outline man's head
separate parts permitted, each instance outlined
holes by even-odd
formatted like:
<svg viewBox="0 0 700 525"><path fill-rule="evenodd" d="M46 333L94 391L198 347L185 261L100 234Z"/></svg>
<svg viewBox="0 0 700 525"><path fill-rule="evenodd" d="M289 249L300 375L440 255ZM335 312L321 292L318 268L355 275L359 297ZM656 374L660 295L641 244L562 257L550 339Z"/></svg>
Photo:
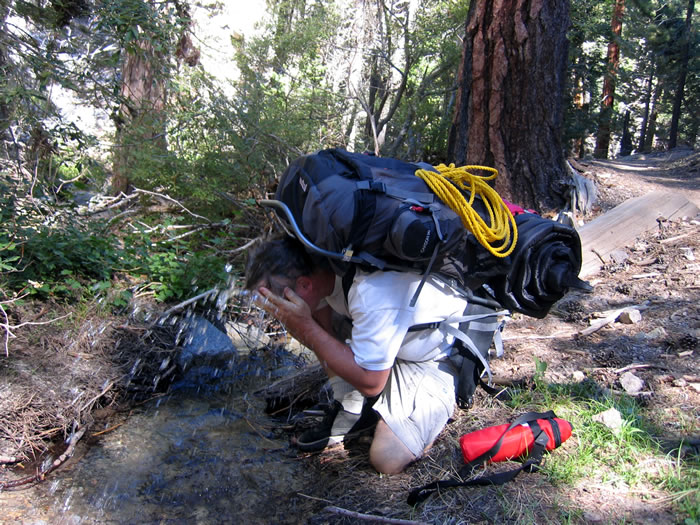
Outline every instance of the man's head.
<svg viewBox="0 0 700 525"><path fill-rule="evenodd" d="M250 252L246 268L245 288L253 291L263 286L279 296L283 296L284 289L288 287L296 292L310 304L316 302L326 294L331 293L333 279L329 282L329 278L332 274L324 262L310 256L299 241L292 237L284 235L272 238L264 242ZM330 290L327 289L330 284Z"/></svg>

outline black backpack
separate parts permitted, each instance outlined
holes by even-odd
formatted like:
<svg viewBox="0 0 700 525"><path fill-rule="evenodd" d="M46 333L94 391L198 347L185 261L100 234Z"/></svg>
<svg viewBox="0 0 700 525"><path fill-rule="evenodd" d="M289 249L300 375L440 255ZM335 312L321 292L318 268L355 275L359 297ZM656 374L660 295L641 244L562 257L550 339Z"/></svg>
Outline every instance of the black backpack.
<svg viewBox="0 0 700 525"><path fill-rule="evenodd" d="M436 274L463 289L467 294L485 282L488 277L503 274L508 265L508 260L496 260L463 225L458 214L442 202L415 172L420 169L437 171L426 163L409 163L401 160L345 151L341 149L327 149L295 159L282 175L273 201L261 201L262 205L275 208L288 227L312 252L327 257L335 273L342 276L359 265L367 270L397 270ZM489 214L481 199L476 197L473 207L485 221L489 219Z"/></svg>
<svg viewBox="0 0 700 525"><path fill-rule="evenodd" d="M262 205L275 209L285 225L312 253L326 257L337 275L349 277L357 266L370 270L399 270L434 275L461 291L467 299L497 309L502 307L538 318L544 317L554 303L572 287L587 288L577 277L581 264L580 240L575 229L530 213L521 213L514 218L519 237L512 253L506 257L497 257L478 241L475 235L464 227L458 214L442 202L415 172L420 169L436 171L433 166L335 149L327 149L293 160L281 177L274 200L259 201ZM473 199L472 208L486 222L490 221L489 210L478 195ZM490 294L473 294L485 284ZM466 199L471 198L470 192L459 189Z"/></svg>

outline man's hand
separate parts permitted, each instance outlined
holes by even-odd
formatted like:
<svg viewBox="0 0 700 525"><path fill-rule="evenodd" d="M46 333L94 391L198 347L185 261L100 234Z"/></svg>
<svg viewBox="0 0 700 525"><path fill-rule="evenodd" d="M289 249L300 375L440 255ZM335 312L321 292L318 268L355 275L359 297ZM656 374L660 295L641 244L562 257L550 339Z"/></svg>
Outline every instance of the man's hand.
<svg viewBox="0 0 700 525"><path fill-rule="evenodd" d="M307 303L290 288L286 287L284 290L284 298L277 295L265 287L258 288L258 296L254 303L281 322L292 336L306 346L311 348L310 343L307 339L308 332L317 324Z"/></svg>
<svg viewBox="0 0 700 525"><path fill-rule="evenodd" d="M315 353L324 369L328 372L341 377L350 383L364 395L369 397L379 394L384 388L391 369L376 371L367 370L359 366L355 361L353 353L350 347L337 339L314 319L309 305L299 295L289 288L285 288L283 293L284 297L280 297L267 288L260 287L254 303L284 324L288 332L297 340Z"/></svg>

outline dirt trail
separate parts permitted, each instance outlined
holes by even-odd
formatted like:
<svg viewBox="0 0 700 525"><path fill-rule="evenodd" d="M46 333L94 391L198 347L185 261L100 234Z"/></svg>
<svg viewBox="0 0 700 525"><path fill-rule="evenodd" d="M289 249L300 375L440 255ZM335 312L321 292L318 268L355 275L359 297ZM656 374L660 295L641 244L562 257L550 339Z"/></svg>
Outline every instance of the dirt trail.
<svg viewBox="0 0 700 525"><path fill-rule="evenodd" d="M573 161L574 166L596 182L599 193L601 209L604 211L630 198L646 194L652 191L663 191L680 193L700 207L700 152L680 148L670 152L633 155L613 160L588 159L581 161Z"/></svg>

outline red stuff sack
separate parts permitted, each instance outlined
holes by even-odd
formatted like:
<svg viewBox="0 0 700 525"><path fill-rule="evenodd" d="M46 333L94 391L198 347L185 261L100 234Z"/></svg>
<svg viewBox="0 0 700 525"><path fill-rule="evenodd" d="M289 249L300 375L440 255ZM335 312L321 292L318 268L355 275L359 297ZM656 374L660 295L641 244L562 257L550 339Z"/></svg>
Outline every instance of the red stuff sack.
<svg viewBox="0 0 700 525"><path fill-rule="evenodd" d="M544 448L549 451L553 450L570 437L572 433L572 428L569 422L556 417L545 419L537 419L533 421L525 421L521 423L504 424L487 428L466 434L459 439L465 463L470 463L478 461L480 457L485 456L481 461L498 462L526 456L533 450L535 443L535 433L544 432L548 438ZM500 446L496 451L491 450L500 442Z"/></svg>
<svg viewBox="0 0 700 525"><path fill-rule="evenodd" d="M510 423L487 428L464 435L460 439L460 444L466 465L460 470L459 477L435 481L410 491L406 502L413 506L423 501L435 491L452 487L470 486L501 485L513 479L523 470L530 472L537 471L545 451L550 451L558 447L572 435L572 427L569 422L556 417L552 411L541 413L530 412L520 416ZM469 479L476 468L487 462L497 462L507 460L519 457L525 461L520 467L511 470Z"/></svg>

